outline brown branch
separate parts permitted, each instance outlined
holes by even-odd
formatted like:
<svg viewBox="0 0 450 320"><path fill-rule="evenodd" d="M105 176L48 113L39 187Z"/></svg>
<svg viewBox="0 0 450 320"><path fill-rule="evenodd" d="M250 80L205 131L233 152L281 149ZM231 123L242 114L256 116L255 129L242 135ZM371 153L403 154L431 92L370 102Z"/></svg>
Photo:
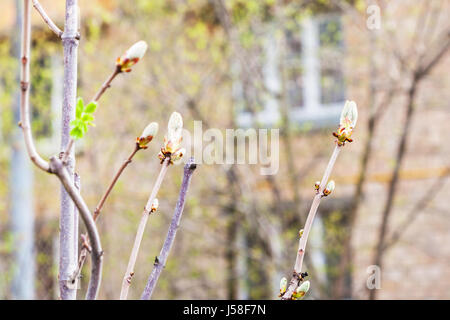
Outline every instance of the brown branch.
<svg viewBox="0 0 450 320"><path fill-rule="evenodd" d="M150 196L144 209L138 228L136 235L134 244L131 253L126 271L123 279L121 291L120 296L120 300L126 300L128 295L129 288L131 283L131 279L134 274L134 268L136 263L137 257L147 221L149 216L152 212L151 209L153 202L160 188L168 167L170 163L170 157L167 157L162 164L161 170L153 188Z"/></svg>
<svg viewBox="0 0 450 320"><path fill-rule="evenodd" d="M410 131L410 126L415 109L414 104L418 86L423 79L442 58L450 46L450 35L447 31L445 41L439 41L440 48L436 50L436 53L432 54L430 58L426 57L421 61L429 61L420 65L417 68L413 73L412 81L408 93L408 97L406 107L406 114L401 136L397 149L394 171L388 187L386 200L382 215L382 219L379 232L377 245L372 263L380 268L382 267L383 257L387 231L388 222L392 211L393 203L397 188L401 166L406 152L408 134ZM375 300L378 290L370 290L368 299Z"/></svg>
<svg viewBox="0 0 450 320"><path fill-rule="evenodd" d="M450 172L450 168L447 168L440 177L436 179L429 189L425 192L424 196L420 199L410 211L407 215L405 221L392 232L390 239L386 241L383 250L386 250L392 247L402 236L409 227L426 207L437 197L438 191L443 189L443 182L447 177L446 175Z"/></svg>
<svg viewBox="0 0 450 320"><path fill-rule="evenodd" d="M56 26L56 25L47 14L43 8L40 4L38 0L33 0L33 5L34 7L41 16L50 29L60 38L62 37L63 31Z"/></svg>
<svg viewBox="0 0 450 320"><path fill-rule="evenodd" d="M99 90L92 99L93 102L98 102L98 101L106 90L111 87L111 83L118 74L122 72L120 67L116 67L113 72L108 79L104 82Z"/></svg>
<svg viewBox="0 0 450 320"><path fill-rule="evenodd" d="M130 155L123 163L119 169L116 173L112 181L96 207L93 214L93 220L96 221L100 213L102 208L108 197L125 168L131 163L133 158L138 151L142 149L137 143L133 151ZM89 236L86 234L81 235L82 245L82 249L81 249L77 268L71 278L73 280L77 279L80 275L86 259L89 252L91 252L90 247Z"/></svg>

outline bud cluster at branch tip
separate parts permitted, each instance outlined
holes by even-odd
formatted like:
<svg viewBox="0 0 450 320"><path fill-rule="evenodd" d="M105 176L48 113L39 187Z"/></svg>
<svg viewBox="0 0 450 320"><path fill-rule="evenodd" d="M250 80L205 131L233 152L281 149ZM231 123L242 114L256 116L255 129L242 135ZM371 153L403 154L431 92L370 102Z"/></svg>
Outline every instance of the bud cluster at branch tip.
<svg viewBox="0 0 450 320"><path fill-rule="evenodd" d="M335 183L332 179L331 181L329 181L323 192L323 195L326 196L327 196L333 192L335 188Z"/></svg>
<svg viewBox="0 0 450 320"><path fill-rule="evenodd" d="M157 198L155 198L152 203L150 211L150 213L156 212L159 206L159 202Z"/></svg>
<svg viewBox="0 0 450 320"><path fill-rule="evenodd" d="M287 280L284 276L280 281L280 292L279 297L280 297L286 292L287 288Z"/></svg>
<svg viewBox="0 0 450 320"><path fill-rule="evenodd" d="M355 102L347 100L341 113L340 119L340 123L337 132L333 132L333 134L337 139L336 143L340 146L345 145L345 142L350 142L354 141L350 138L352 134L358 118L357 106Z"/></svg>
<svg viewBox="0 0 450 320"><path fill-rule="evenodd" d="M162 163L166 158L170 158L170 164L181 160L181 159L186 152L185 148L181 148L182 135L183 123L182 116L177 112L173 112L169 120L168 125L168 130L167 134L164 139L164 145L160 152L158 156Z"/></svg>
<svg viewBox="0 0 450 320"><path fill-rule="evenodd" d="M131 67L139 61L144 55L146 51L148 46L146 42L141 40L136 43L129 48L123 55L118 58L117 57L116 64L117 68L119 68L121 72L129 72L131 71Z"/></svg>
<svg viewBox="0 0 450 320"><path fill-rule="evenodd" d="M294 300L298 300L303 299L306 294L309 290L310 286L310 281L305 281L299 286L297 288L293 294L292 299Z"/></svg>
<svg viewBox="0 0 450 320"><path fill-rule="evenodd" d="M148 125L147 125L140 137L137 137L136 142L140 149L145 149L147 148L147 144L152 141L153 137L154 138L158 131L158 125L156 122L152 122Z"/></svg>

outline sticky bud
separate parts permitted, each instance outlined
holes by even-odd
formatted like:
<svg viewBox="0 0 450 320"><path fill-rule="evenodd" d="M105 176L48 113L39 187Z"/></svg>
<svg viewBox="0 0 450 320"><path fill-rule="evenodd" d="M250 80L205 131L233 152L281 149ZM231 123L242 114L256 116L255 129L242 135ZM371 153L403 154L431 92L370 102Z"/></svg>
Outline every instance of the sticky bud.
<svg viewBox="0 0 450 320"><path fill-rule="evenodd" d="M280 296L284 294L286 292L287 286L287 280L284 276L280 281Z"/></svg>
<svg viewBox="0 0 450 320"><path fill-rule="evenodd" d="M156 212L159 206L159 202L157 198L155 198L152 203L150 213Z"/></svg>
<svg viewBox="0 0 450 320"><path fill-rule="evenodd" d="M329 181L326 187L323 192L324 196L328 196L335 188L335 183L332 179L331 181Z"/></svg>
<svg viewBox="0 0 450 320"><path fill-rule="evenodd" d="M303 298L309 290L310 286L310 281L305 281L298 287L297 288L294 294L293 293L293 298L298 299L303 299Z"/></svg>
<svg viewBox="0 0 450 320"><path fill-rule="evenodd" d="M338 145L341 146L345 145L345 142L350 142L354 141L350 138L352 134L358 118L357 106L355 102L347 100L342 111L340 118L340 122L339 127L337 132L333 132L333 135L338 138L337 141Z"/></svg>
<svg viewBox="0 0 450 320"><path fill-rule="evenodd" d="M340 124L341 126L348 125L354 128L356 125L357 120L358 116L357 106L355 102L353 101L347 100L341 113L340 120Z"/></svg>
<svg viewBox="0 0 450 320"><path fill-rule="evenodd" d="M147 144L152 141L153 137L154 138L158 131L158 125L156 122L152 122L146 127L140 137L137 138L136 142L139 146L139 147L143 149L147 148Z"/></svg>
<svg viewBox="0 0 450 320"><path fill-rule="evenodd" d="M120 71L125 72L129 72L131 71L131 67L139 61L144 55L146 51L148 46L146 42L141 40L131 46L122 56L117 59L116 64L119 69L120 67Z"/></svg>
<svg viewBox="0 0 450 320"><path fill-rule="evenodd" d="M177 112L173 112L169 120L168 125L168 131L167 135L164 140L164 148L163 153L167 154L171 154L176 153L180 146L182 139L182 135L183 121L181 115Z"/></svg>

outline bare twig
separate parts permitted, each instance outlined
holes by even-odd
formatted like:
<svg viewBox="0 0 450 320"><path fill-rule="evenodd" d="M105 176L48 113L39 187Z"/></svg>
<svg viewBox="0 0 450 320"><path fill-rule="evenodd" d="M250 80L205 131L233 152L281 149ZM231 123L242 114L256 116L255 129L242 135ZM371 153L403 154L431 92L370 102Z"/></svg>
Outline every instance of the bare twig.
<svg viewBox="0 0 450 320"><path fill-rule="evenodd" d="M184 173L179 196L174 213L167 235L162 248L160 254L155 261L154 267L149 277L147 284L141 297L142 300L149 300L153 292L162 270L165 266L169 253L174 242L177 230L179 226L185 203L187 193L192 176L192 175L196 168L195 160L191 158L184 167Z"/></svg>
<svg viewBox="0 0 450 320"><path fill-rule="evenodd" d="M98 102L98 101L106 90L110 87L113 80L118 74L122 72L120 68L121 67L116 67L113 72L105 82L104 82L99 90L92 99L92 102ZM73 138L70 138L66 149L63 153L62 155L63 163L66 164L68 159L68 157L75 142Z"/></svg>
<svg viewBox="0 0 450 320"><path fill-rule="evenodd" d="M134 243L127 268L123 279L120 297L121 300L126 300L128 295L129 288L131 283L131 279L134 274L134 268L145 228L148 218L151 213L151 207L154 200L159 190L170 163L170 158L166 158L162 164L161 170L153 188L150 196L145 207L139 224Z"/></svg>
<svg viewBox="0 0 450 320"><path fill-rule="evenodd" d="M135 148L128 158L124 162L115 175L112 181L108 187L105 193L96 207L93 216L93 220L96 221L105 202L120 176L129 163L131 163L134 156L141 149L137 143ZM85 235L81 235L82 241L82 247L79 258L77 268L72 277L72 280L77 279L80 274L90 249L89 237L86 233Z"/></svg>
<svg viewBox="0 0 450 320"><path fill-rule="evenodd" d="M108 79L104 82L99 90L95 95L92 100L94 102L98 102L98 101L103 94L111 85L111 83L118 74L122 72L120 67L116 67L113 72Z"/></svg>
<svg viewBox="0 0 450 320"><path fill-rule="evenodd" d="M43 8L40 4L38 0L33 0L33 5L35 9L36 9L50 29L60 38L62 36L63 32L63 31L56 26L56 25L47 14Z"/></svg>
<svg viewBox="0 0 450 320"><path fill-rule="evenodd" d="M336 160L342 147L336 144L322 179L317 193L313 200L305 225L302 236L300 238L299 243L299 247L294 268L293 275L289 283L289 285L286 291L281 298L284 300L291 300L294 292L303 278L301 271L303 262L304 254L309 234L318 208L320 204L321 198L323 197L323 193Z"/></svg>

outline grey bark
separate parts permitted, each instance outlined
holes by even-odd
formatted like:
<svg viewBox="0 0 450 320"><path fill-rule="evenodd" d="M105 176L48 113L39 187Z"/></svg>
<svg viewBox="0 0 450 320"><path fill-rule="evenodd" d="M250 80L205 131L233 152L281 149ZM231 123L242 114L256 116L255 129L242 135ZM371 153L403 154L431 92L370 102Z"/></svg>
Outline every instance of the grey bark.
<svg viewBox="0 0 450 320"><path fill-rule="evenodd" d="M78 9L77 0L66 0L66 6L65 23L64 32L62 38L64 57L63 97L61 139L61 150L65 150L70 139L70 123L75 117L75 109L77 85L77 58L78 40L76 39L78 27ZM69 284L70 276L75 272L77 265L78 255L75 250L78 237L76 233L77 227L74 223L77 221L74 203L73 202L63 186L61 186L60 237L60 252L59 275L60 289L61 299L67 299L72 300L76 299L76 289L77 283L73 284ZM73 178L75 163L74 151L74 146L70 152L67 169L68 169L73 183Z"/></svg>
<svg viewBox="0 0 450 320"><path fill-rule="evenodd" d="M196 169L196 165L193 158L191 158L184 167L184 174L179 196L174 213L168 232L159 256L158 256L143 293L141 297L142 300L149 300L151 297L163 268L164 268L172 246L174 242L177 230L179 228L180 222L184 207L187 193L193 173Z"/></svg>

